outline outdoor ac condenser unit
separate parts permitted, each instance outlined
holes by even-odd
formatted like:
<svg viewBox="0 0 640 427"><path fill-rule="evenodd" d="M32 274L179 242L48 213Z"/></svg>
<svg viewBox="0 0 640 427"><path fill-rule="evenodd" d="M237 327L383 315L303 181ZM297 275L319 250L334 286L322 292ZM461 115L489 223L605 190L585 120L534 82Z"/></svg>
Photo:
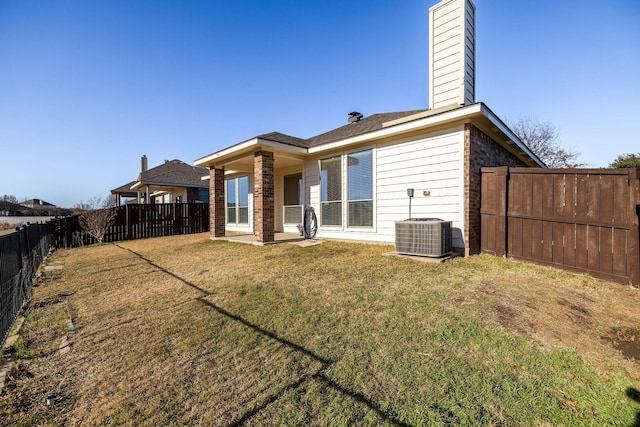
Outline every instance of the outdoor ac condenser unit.
<svg viewBox="0 0 640 427"><path fill-rule="evenodd" d="M395 240L396 252L403 254L433 257L441 257L452 251L452 222L434 218L418 218L416 219L410 219L395 222Z"/></svg>

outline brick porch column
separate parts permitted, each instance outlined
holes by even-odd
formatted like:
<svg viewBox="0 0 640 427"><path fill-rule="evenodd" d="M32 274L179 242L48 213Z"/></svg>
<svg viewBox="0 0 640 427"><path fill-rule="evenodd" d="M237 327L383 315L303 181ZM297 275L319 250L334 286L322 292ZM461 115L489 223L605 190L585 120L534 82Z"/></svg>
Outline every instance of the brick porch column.
<svg viewBox="0 0 640 427"><path fill-rule="evenodd" d="M210 234L211 238L221 237L225 237L225 205L224 182L224 168L219 168L211 167L209 184L210 188Z"/></svg>
<svg viewBox="0 0 640 427"><path fill-rule="evenodd" d="M274 187L274 160L272 152L262 151L258 151L254 153L254 230L257 243L262 244L274 241L275 204Z"/></svg>

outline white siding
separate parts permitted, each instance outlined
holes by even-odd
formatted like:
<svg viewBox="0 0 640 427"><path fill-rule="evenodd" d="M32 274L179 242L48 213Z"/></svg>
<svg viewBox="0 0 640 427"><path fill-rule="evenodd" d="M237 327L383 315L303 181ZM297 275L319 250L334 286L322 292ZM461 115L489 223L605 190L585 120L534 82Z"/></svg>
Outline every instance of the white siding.
<svg viewBox="0 0 640 427"><path fill-rule="evenodd" d="M470 0L444 0L429 9L430 24L429 43L429 69L430 73L429 86L430 108L434 109L452 104L466 105L475 102L475 8Z"/></svg>
<svg viewBox="0 0 640 427"><path fill-rule="evenodd" d="M464 128L455 128L448 132L422 138L406 143L377 147L377 234L381 240L391 242L395 241L395 222L409 218L409 200L406 189L414 188L414 196L411 202L411 217L416 218L439 218L453 222L454 232L454 247L463 248L464 208ZM428 196L423 195L425 191L430 192Z"/></svg>
<svg viewBox="0 0 640 427"><path fill-rule="evenodd" d="M412 217L435 217L454 222L454 247L464 248L464 127L457 127L404 141L392 142L364 148L374 148L374 227L367 229L350 229L344 226L344 214L342 227L325 227L319 226L318 237L385 242L395 243L395 222L409 218L409 200L406 190L413 187L415 192L412 202ZM308 160L305 166L305 196L320 217L320 182L319 159L347 153L349 151L336 151ZM346 180L343 179L343 207L346 202ZM430 191L430 196L424 196L423 191Z"/></svg>

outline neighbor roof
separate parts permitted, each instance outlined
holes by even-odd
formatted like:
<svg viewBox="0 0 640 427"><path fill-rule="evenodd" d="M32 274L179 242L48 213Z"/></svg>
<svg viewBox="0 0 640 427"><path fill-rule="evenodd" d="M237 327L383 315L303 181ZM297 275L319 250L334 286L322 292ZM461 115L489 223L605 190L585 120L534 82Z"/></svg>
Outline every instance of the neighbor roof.
<svg viewBox="0 0 640 427"><path fill-rule="evenodd" d="M174 159L140 173L136 182L132 187L139 185L158 185L169 186L192 187L208 187L208 184L202 182L202 176L210 174L207 168L200 167L187 164L178 159Z"/></svg>
<svg viewBox="0 0 640 427"><path fill-rule="evenodd" d="M202 177L210 175L207 168L190 165L175 158L174 160L166 161L162 164L139 174L136 180L111 190L111 194L120 194L126 197L133 197L136 195L135 188L146 185L152 185L170 187L187 187L208 188L208 183L202 181Z"/></svg>
<svg viewBox="0 0 640 427"><path fill-rule="evenodd" d="M138 181L133 181L128 183L117 188L111 190L111 193L114 194L118 193L122 194L127 193L131 193L134 197L137 193L136 192L131 190L131 187Z"/></svg>

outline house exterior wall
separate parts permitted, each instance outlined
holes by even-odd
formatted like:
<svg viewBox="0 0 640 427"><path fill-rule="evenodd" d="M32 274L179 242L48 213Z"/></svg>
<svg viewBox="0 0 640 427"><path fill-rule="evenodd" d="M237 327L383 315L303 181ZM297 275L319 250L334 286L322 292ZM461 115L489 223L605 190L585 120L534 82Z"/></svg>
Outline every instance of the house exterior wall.
<svg viewBox="0 0 640 427"><path fill-rule="evenodd" d="M465 154L464 177L465 213L465 232L464 239L466 243L465 250L466 255L480 253L480 243L481 217L480 213L481 203L481 167L501 166L526 167L525 163L509 152L486 134L472 124L467 123L464 130L464 150Z"/></svg>
<svg viewBox="0 0 640 427"><path fill-rule="evenodd" d="M454 247L464 248L464 140L465 130L463 125L450 128L399 140L393 140L349 150L328 152L309 159L305 165L304 182L305 196L320 218L320 176L319 163L321 159L369 148L373 149L374 165L374 224L372 228L347 228L344 219L341 227L318 227L318 237L395 243L395 222L409 218L409 200L406 189L413 188L415 196L412 200L412 217L434 217L452 221L454 229ZM343 206L346 202L347 182L343 178ZM431 192L429 196L423 195L425 191Z"/></svg>
<svg viewBox="0 0 640 427"><path fill-rule="evenodd" d="M165 203L175 203L180 196L180 203L187 203L194 202L198 201L198 188L192 187L172 187L165 189L166 193L152 197L152 203L160 204Z"/></svg>

